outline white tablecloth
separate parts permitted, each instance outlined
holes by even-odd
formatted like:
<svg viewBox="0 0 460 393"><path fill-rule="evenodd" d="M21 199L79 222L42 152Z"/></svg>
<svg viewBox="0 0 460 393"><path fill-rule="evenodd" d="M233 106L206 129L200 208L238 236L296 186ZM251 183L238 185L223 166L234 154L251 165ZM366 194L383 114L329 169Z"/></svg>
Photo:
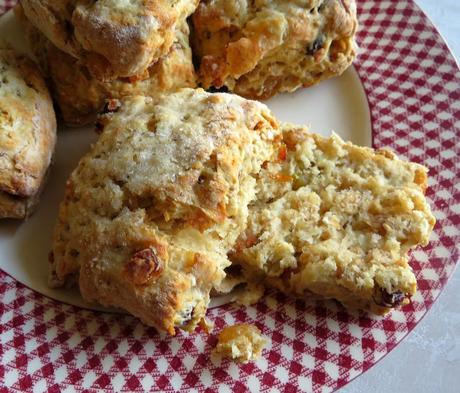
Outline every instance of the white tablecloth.
<svg viewBox="0 0 460 393"><path fill-rule="evenodd" d="M342 389L339 393L426 393L460 393L460 271L458 267L437 301L427 315L402 343L376 365ZM460 60L460 0L415 0L430 18L443 36L457 59Z"/></svg>

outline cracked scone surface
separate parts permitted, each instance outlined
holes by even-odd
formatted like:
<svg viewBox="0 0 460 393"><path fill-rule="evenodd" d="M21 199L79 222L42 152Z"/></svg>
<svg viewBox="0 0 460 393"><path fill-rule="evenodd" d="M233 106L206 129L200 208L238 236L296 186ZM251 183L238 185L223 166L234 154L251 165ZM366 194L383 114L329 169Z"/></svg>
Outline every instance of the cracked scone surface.
<svg viewBox="0 0 460 393"><path fill-rule="evenodd" d="M218 88L225 87L238 94L249 98L266 99L280 92L291 92L303 86L307 87L333 76L340 75L352 62L356 54L356 47L354 39L357 27L356 5L354 0L312 0L302 1L268 0L245 1L237 0L212 0L202 2L192 17L194 30L192 44L200 64L199 71L200 81L205 89L213 86Z"/></svg>
<svg viewBox="0 0 460 393"><path fill-rule="evenodd" d="M184 23L187 16L191 14L198 4L198 0L132 0L128 1L118 0L25 0L21 3L29 20L40 30L60 49L81 60L88 68L92 74L100 79L111 79L117 77L127 77L144 73L149 66L167 53L174 41L176 25Z"/></svg>
<svg viewBox="0 0 460 393"><path fill-rule="evenodd" d="M435 221L424 195L427 179L427 169L420 165L400 160L390 151L378 151L345 143L336 135L327 138L309 133L305 128L283 125L283 144L278 153L278 161L267 164L258 177L257 186L257 199L251 204L247 229L237 242L231 259L242 266L249 280L262 281L289 294L301 297L311 293L338 300L348 307L365 309L382 314L401 304L405 304L416 291L416 279L408 263L408 253L411 248L427 244Z"/></svg>
<svg viewBox="0 0 460 393"><path fill-rule="evenodd" d="M60 206L58 221L55 229L50 280L56 286L77 280L83 297L89 300L125 309L146 323L173 334L176 326L192 330L204 316L212 287L219 284L224 276L224 270L230 263L226 254L247 224L248 204L255 196L255 177L264 161L273 159L275 140L280 134L276 121L264 105L227 94L209 94L200 89L184 89L174 94L150 98L138 96L127 98L98 120L103 133L91 150L80 162L68 181L64 200Z"/></svg>
<svg viewBox="0 0 460 393"><path fill-rule="evenodd" d="M29 59L4 46L0 46L0 218L24 218L31 214L35 207L53 155L56 138L56 121L52 102L44 81L36 65Z"/></svg>
<svg viewBox="0 0 460 393"><path fill-rule="evenodd" d="M189 29L187 23L182 23L175 31L174 43L166 54L148 68L146 73L140 77L124 78L118 78L108 81L102 81L92 76L82 62L58 48L50 41L24 17L22 10L18 7L15 11L26 30L29 43L44 72L50 80L52 94L59 107L61 117L67 125L74 126L86 125L94 122L99 112L103 109L106 99L118 99L130 95L137 95L154 96L158 94L186 87L196 87L196 81L191 50L189 43Z"/></svg>
<svg viewBox="0 0 460 393"><path fill-rule="evenodd" d="M267 343L266 339L262 335L260 330L254 325L244 323L225 327L219 334L218 338L218 342L214 351L220 355L237 361L243 363L256 360L261 356L263 349Z"/></svg>

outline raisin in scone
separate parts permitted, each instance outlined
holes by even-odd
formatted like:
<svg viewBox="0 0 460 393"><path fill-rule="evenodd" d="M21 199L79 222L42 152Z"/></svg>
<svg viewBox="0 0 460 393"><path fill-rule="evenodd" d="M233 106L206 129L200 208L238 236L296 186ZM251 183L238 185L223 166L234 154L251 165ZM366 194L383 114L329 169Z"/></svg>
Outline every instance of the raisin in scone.
<svg viewBox="0 0 460 393"><path fill-rule="evenodd" d="M44 81L36 65L29 59L16 53L11 49L0 43L0 218L25 218L32 213L38 201L39 195L44 183L54 150L56 138L56 119L51 99Z"/></svg>
<svg viewBox="0 0 460 393"><path fill-rule="evenodd" d="M150 66L142 77L118 78L108 81L102 81L92 77L86 67L77 59L57 48L25 18L20 6L15 9L16 14L23 24L31 48L45 74L50 81L52 94L60 110L60 114L64 122L70 126L80 126L92 123L105 104L106 99L113 98L117 99L130 95L139 95L152 96L164 92L177 90L186 87L196 87L195 74L189 42L189 29L187 23L182 23L176 30L174 43L167 54L163 56L155 63Z"/></svg>
<svg viewBox="0 0 460 393"><path fill-rule="evenodd" d="M112 79L116 77L127 77L143 74L150 65L168 53L174 42L176 26L185 23L186 18L192 13L198 4L198 0L57 0L22 0L22 5L28 19L40 30L61 50L81 60L95 77L102 79Z"/></svg>
<svg viewBox="0 0 460 393"><path fill-rule="evenodd" d="M424 195L427 181L427 170L423 166L398 159L392 152L355 146L344 142L336 135L327 138L309 133L304 129L290 125L282 125L284 146L279 150L277 162L265 164L257 179L257 200L251 203L247 229L239 239L231 256L233 261L243 267L243 271L248 279L258 281L299 297L312 293L328 298L333 298L352 308L366 309L378 314L386 313L392 308L407 302L416 290L416 279L408 263L408 251L419 245L426 245L435 222Z"/></svg>
<svg viewBox="0 0 460 393"><path fill-rule="evenodd" d="M90 152L83 158L68 180L64 200L61 204L54 236L50 281L56 286L78 281L83 298L106 305L121 307L148 324L173 334L177 326L191 331L204 316L212 287L219 284L225 275L224 270L230 263L227 254L247 223L248 205L255 197L256 176L264 162L271 160L276 153L275 140L281 138L277 123L265 106L230 94L209 94L203 90L184 89L176 93L152 98L139 96L126 98L118 103L114 101L108 107L113 111L99 117L98 124L102 133Z"/></svg>
<svg viewBox="0 0 460 393"><path fill-rule="evenodd" d="M247 1L235 0L210 0L201 2L197 10L193 15L193 48L199 62L199 77L204 88L214 87L218 88L225 87L236 93L249 98L266 99L280 92L291 92L303 86L310 86L328 78L341 74L352 62L356 54L356 46L354 38L357 28L356 4L354 0L312 0L302 1L268 0Z"/></svg>

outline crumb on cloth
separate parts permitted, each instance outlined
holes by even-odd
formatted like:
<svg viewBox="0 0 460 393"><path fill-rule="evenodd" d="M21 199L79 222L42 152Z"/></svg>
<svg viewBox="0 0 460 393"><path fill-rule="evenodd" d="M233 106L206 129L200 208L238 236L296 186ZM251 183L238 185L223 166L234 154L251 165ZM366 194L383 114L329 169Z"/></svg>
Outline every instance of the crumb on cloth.
<svg viewBox="0 0 460 393"><path fill-rule="evenodd" d="M254 325L243 323L225 327L220 333L218 337L218 342L214 352L228 358L244 363L255 360L260 357L264 347L267 343L267 341L262 335L260 330Z"/></svg>

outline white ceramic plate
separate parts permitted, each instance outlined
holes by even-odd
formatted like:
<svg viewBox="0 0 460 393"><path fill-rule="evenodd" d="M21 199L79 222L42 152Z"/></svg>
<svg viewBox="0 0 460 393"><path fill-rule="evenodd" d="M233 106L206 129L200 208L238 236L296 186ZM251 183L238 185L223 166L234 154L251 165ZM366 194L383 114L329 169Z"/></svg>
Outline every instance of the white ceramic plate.
<svg viewBox="0 0 460 393"><path fill-rule="evenodd" d="M87 308L100 309L96 306L88 304L81 298L78 290L62 289L50 289L47 285L48 254L51 249L51 237L58 209L59 202L63 197L65 181L91 143L97 138L91 126L77 129L60 126L55 160L47 186L42 196L40 205L36 213L24 223L11 220L0 223L0 268L25 285L42 294L57 300ZM371 127L369 109L364 91L356 71L352 68L341 77L329 80L315 87L276 97L266 102L280 120L301 124L309 124L315 132L327 135L333 130L346 139L362 145L371 146ZM4 37L14 47L24 53L29 53L21 28L11 11L0 18L0 37ZM223 298L213 302L212 306L223 303Z"/></svg>

